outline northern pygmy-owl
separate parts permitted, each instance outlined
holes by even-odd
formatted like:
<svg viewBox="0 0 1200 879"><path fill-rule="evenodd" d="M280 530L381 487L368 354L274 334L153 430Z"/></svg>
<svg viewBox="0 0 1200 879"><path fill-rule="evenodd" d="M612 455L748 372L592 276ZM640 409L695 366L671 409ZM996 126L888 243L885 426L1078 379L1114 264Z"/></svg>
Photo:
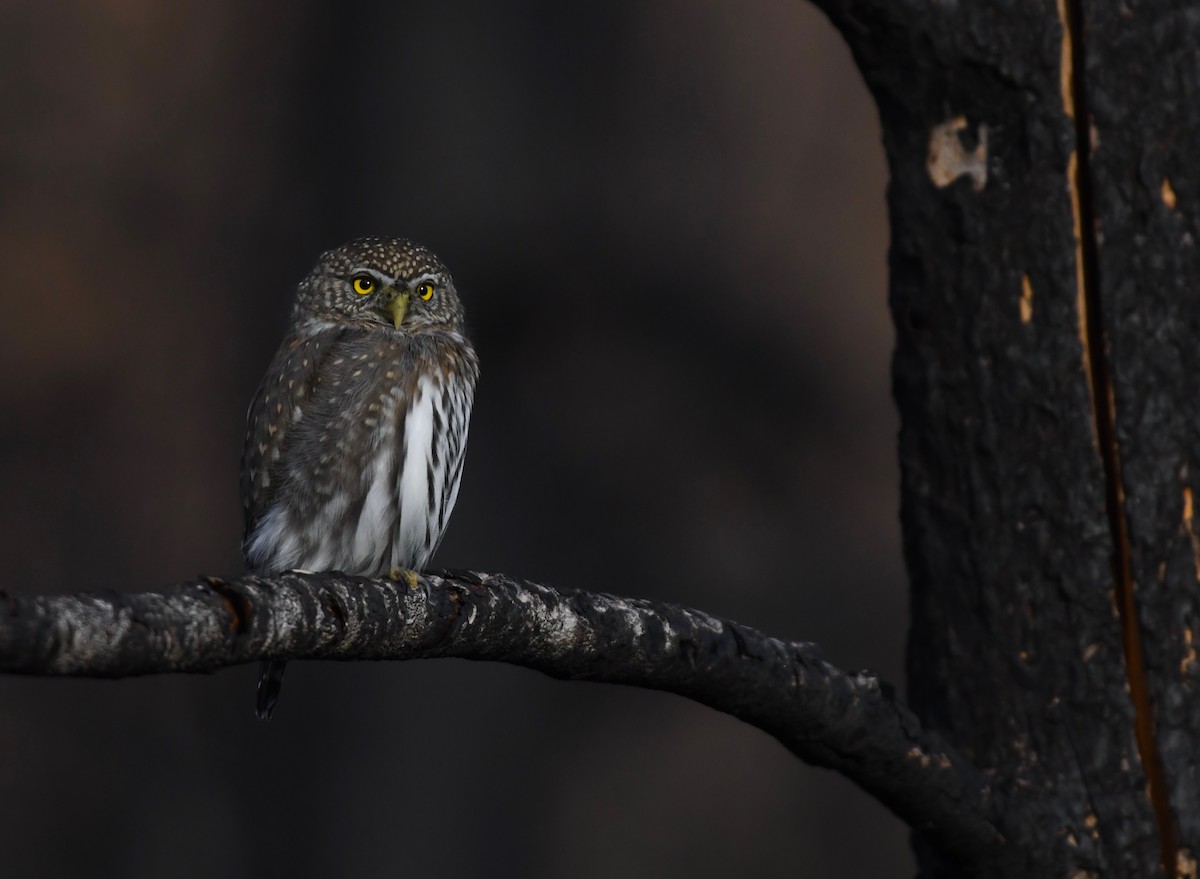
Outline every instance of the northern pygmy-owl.
<svg viewBox="0 0 1200 879"><path fill-rule="evenodd" d="M241 482L245 524L243 548L248 568L257 574L299 569L376 576L423 569L438 546L457 497L478 368L476 353L464 334L463 309L448 270L433 253L405 239L362 238L325 253L298 288L290 327L250 406ZM264 661L257 702L258 716L268 719L277 700L284 663Z"/></svg>

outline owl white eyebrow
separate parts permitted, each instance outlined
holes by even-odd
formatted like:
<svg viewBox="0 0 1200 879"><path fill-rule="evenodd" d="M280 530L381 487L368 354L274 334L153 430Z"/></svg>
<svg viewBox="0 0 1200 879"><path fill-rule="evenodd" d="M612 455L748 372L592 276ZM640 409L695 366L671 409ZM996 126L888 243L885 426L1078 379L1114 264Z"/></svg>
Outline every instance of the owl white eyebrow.
<svg viewBox="0 0 1200 879"><path fill-rule="evenodd" d="M357 267L351 270L350 277L353 277L365 274L375 278L384 286L390 286L396 280L376 270L365 267Z"/></svg>
<svg viewBox="0 0 1200 879"><path fill-rule="evenodd" d="M439 286L442 283L440 275L436 273L426 273L410 281L408 285L410 289L413 289L422 283L429 281Z"/></svg>

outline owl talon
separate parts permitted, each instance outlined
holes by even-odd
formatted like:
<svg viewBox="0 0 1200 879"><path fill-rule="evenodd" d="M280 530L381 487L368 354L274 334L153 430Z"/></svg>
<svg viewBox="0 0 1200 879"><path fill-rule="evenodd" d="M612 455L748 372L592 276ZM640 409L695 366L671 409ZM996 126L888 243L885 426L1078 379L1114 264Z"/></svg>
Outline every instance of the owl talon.
<svg viewBox="0 0 1200 879"><path fill-rule="evenodd" d="M388 578L396 582L402 581L406 582L410 589L416 589L419 582L419 577L415 572L398 567L392 567L388 573Z"/></svg>

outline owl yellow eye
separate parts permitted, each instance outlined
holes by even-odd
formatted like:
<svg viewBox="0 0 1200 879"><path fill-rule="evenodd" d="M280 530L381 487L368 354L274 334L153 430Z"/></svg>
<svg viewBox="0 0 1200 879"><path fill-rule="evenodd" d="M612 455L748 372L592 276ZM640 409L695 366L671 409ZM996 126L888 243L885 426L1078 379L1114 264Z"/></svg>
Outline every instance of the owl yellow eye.
<svg viewBox="0 0 1200 879"><path fill-rule="evenodd" d="M434 285L428 282L426 282L417 286L416 291L421 299L427 301L431 299L435 290Z"/></svg>
<svg viewBox="0 0 1200 879"><path fill-rule="evenodd" d="M353 288L356 293L360 295L366 295L372 293L376 287L376 281L372 278L365 276L358 276L353 281Z"/></svg>

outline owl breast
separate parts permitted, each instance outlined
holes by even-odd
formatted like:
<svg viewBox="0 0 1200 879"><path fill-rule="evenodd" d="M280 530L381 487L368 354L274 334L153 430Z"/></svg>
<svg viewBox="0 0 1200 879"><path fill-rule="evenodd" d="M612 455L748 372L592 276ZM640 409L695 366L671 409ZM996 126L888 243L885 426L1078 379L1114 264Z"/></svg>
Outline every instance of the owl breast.
<svg viewBox="0 0 1200 879"><path fill-rule="evenodd" d="M424 350L420 342L401 337L392 339L351 339L331 347L308 400L291 412L289 435L280 445L270 477L281 481L246 540L246 556L253 570L267 572L293 569L331 570L376 577L395 567L420 570L427 564L439 544L458 495L475 380L474 353L466 346L449 359L442 350ZM458 336L442 343L467 345Z"/></svg>

